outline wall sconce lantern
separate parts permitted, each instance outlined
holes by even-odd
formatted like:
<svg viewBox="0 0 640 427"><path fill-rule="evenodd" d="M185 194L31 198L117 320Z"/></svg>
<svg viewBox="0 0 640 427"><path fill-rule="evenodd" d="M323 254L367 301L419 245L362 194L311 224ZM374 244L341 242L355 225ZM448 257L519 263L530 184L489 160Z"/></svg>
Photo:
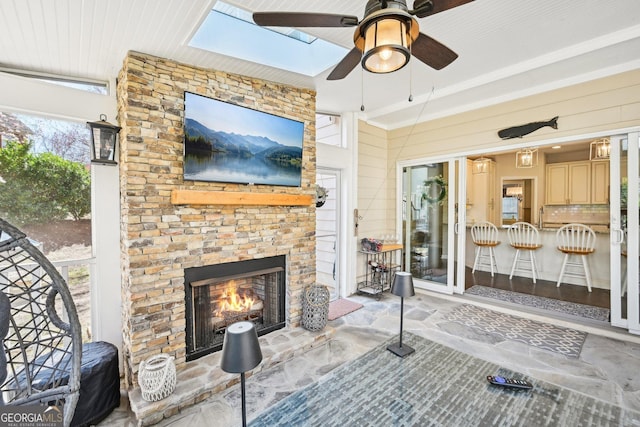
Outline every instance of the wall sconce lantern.
<svg viewBox="0 0 640 427"><path fill-rule="evenodd" d="M524 149L516 152L516 168L532 168L538 165L538 149Z"/></svg>
<svg viewBox="0 0 640 427"><path fill-rule="evenodd" d="M106 121L106 115L102 114L100 116L100 121L92 122L87 122L92 134L92 163L116 165L115 156L119 132L122 128Z"/></svg>
<svg viewBox="0 0 640 427"><path fill-rule="evenodd" d="M611 146L610 142L608 138L603 138L590 142L590 160L609 160L610 156Z"/></svg>
<svg viewBox="0 0 640 427"><path fill-rule="evenodd" d="M479 174L488 173L491 160L491 159L483 157L480 157L480 158L473 160L473 174Z"/></svg>

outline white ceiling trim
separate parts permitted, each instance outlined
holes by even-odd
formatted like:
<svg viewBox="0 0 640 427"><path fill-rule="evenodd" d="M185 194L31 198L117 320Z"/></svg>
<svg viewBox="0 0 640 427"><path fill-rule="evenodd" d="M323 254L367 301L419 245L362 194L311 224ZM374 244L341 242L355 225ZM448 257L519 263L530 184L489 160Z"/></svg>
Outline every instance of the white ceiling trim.
<svg viewBox="0 0 640 427"><path fill-rule="evenodd" d="M361 114L360 118L364 121L373 126L379 127L385 130L391 130L404 127L412 126L418 123L429 120L433 120L467 112L514 100L565 87L633 70L640 68L640 58L623 64L620 64L585 73L568 78L529 87L523 90L511 92L494 97L482 99L476 102L461 104L453 108L447 109L439 109L435 112L428 111L425 117L423 106L417 117L412 117L404 121L398 121L393 123L378 121L373 118L368 118L365 114ZM437 96L437 91L434 91L434 95L431 99L445 98L446 95ZM416 103L428 106L430 99L422 103ZM398 110L389 110L392 113ZM412 113L407 113L408 117Z"/></svg>
<svg viewBox="0 0 640 427"><path fill-rule="evenodd" d="M571 46L507 67L440 89L436 88L434 94L429 93L414 97L414 102L418 104L456 94L484 85L497 82L501 80L565 60L577 57L581 55L640 37L640 25L625 29ZM556 89L562 85L570 85L584 82L587 76L599 76L591 78L598 78L607 75L606 71L612 68L604 67L598 71L576 75L572 78L560 80L543 85L533 86L527 89L494 98L495 101L489 100L482 100L475 104L475 109L479 106L486 106L534 93L544 87L548 90ZM363 114L363 120L380 127L381 123L376 123L375 118L394 112L407 107L407 102L399 102ZM631 70L637 62L633 61L619 66L620 72ZM454 111L446 114L455 114L467 110L468 104ZM407 126L406 122L395 126ZM441 118L444 112L438 114ZM386 124L385 129L390 128Z"/></svg>

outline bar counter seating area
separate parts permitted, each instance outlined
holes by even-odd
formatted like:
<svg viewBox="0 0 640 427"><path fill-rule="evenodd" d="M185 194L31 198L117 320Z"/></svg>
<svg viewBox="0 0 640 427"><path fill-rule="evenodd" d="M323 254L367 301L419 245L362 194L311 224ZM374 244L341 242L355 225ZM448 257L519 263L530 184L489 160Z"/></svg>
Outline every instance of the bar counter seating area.
<svg viewBox="0 0 640 427"><path fill-rule="evenodd" d="M583 301L608 307L611 273L610 215L609 192L609 156L596 156L593 151L593 140L507 153L487 154L467 161L467 191L465 265L472 275L466 284L467 289L475 284L501 287L522 292L523 285L528 293L535 294L540 283L554 284L558 288L569 285L585 294ZM551 293L553 298L565 298L559 290ZM589 295L594 289L602 298Z"/></svg>

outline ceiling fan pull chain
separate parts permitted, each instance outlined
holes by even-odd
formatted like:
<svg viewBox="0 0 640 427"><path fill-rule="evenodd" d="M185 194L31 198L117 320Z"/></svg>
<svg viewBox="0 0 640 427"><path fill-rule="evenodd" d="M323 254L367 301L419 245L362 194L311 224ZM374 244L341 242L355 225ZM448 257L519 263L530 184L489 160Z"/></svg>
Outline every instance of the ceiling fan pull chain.
<svg viewBox="0 0 640 427"><path fill-rule="evenodd" d="M365 68L361 67L361 106L360 108L363 113L365 111L364 100L364 69Z"/></svg>
<svg viewBox="0 0 640 427"><path fill-rule="evenodd" d="M412 88L412 65L414 61L409 61L409 93L408 102L412 102L413 101ZM412 34L412 26L413 20L409 21L409 35ZM409 44L409 52L411 58L412 53L412 49L413 41ZM410 40L410 35L409 38Z"/></svg>

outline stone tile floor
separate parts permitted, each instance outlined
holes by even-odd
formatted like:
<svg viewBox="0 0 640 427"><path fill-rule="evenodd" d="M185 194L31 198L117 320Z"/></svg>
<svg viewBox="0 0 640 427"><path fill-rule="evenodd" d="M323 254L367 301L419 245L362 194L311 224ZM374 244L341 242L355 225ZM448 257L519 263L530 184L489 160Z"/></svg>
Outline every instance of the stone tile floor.
<svg viewBox="0 0 640 427"><path fill-rule="evenodd" d="M460 324L447 320L447 313L460 304L473 301L452 297L445 298L418 291L416 296L405 299L404 329L439 343L544 381L571 389L640 412L640 340L636 337L617 333L615 338L604 336L591 327L578 360L514 341L505 340L488 333L480 333ZM363 354L390 337L399 334L399 298L386 293L380 301L363 296L353 296L348 298L364 304L364 308L328 323L334 330L332 338L325 344L314 348L292 359L268 368L247 378L247 416L250 421L271 405L299 389L314 382L336 367ZM219 427L241 425L240 386L236 385L159 422L158 426ZM128 400L123 397L123 404L99 425L104 426L134 426L138 424L128 405ZM551 322L571 327L570 323L559 319ZM538 320L543 317L532 315Z"/></svg>

